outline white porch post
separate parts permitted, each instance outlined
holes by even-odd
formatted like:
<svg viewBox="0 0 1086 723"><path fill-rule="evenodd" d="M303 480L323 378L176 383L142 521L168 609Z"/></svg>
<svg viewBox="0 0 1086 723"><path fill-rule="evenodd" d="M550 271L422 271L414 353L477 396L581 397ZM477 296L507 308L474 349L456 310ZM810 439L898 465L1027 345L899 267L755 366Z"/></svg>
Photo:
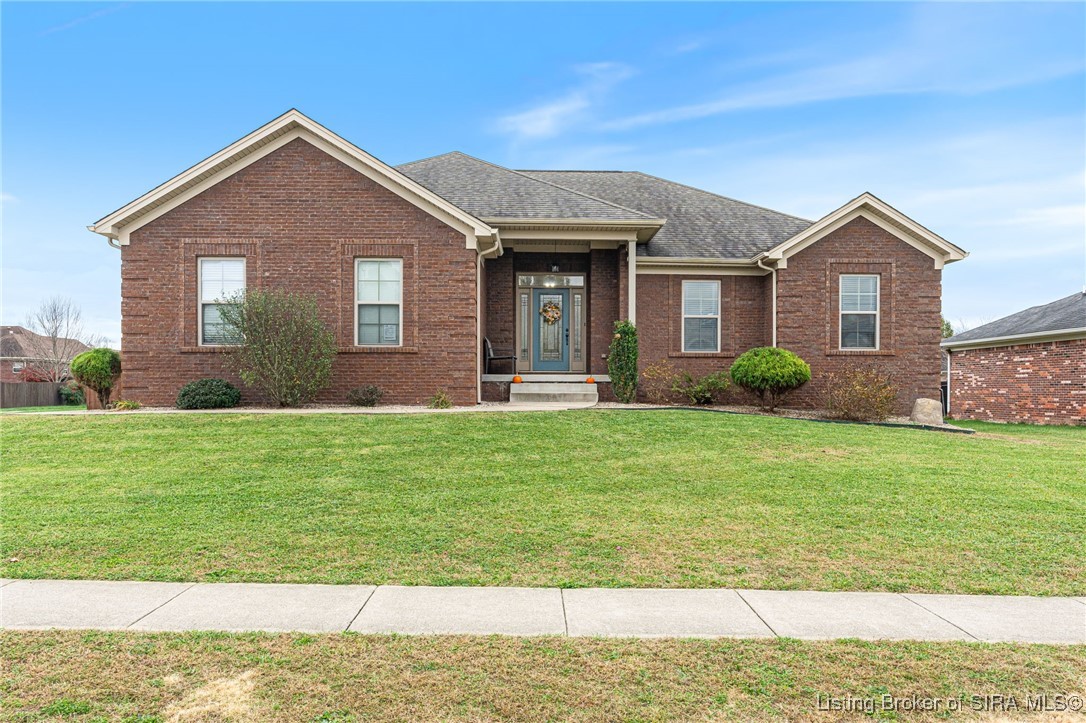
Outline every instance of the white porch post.
<svg viewBox="0 0 1086 723"><path fill-rule="evenodd" d="M628 241L628 312L627 316L630 323L636 325L636 241Z"/></svg>

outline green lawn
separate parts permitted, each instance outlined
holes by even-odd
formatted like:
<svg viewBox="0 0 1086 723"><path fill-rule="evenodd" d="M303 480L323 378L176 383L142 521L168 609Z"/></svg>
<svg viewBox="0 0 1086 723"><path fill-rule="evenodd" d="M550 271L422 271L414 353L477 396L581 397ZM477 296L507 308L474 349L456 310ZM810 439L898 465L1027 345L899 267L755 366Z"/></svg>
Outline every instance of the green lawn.
<svg viewBox="0 0 1086 723"><path fill-rule="evenodd" d="M1086 646L998 645L954 643L764 640L603 640L548 638L321 635L152 634L62 631L44 632L0 632L5 665L0 668L0 710L7 720L164 721L182 720L339 721L390 720L574 720L579 721L864 719L863 713L818 712L819 698L872 700L874 719L935 721L948 717L1004 720L1006 714L977 712L973 696L1015 696L1020 708L1011 712L1015 721L1027 717L1027 696L1081 693ZM908 702L917 697L938 700L941 708L929 713L882 711L884 694ZM962 710L948 714L949 701L957 701Z"/></svg>
<svg viewBox="0 0 1086 723"><path fill-rule="evenodd" d="M5 414L18 414L48 412L73 411L86 411L86 405L59 405L55 406L26 407L0 409L0 413Z"/></svg>
<svg viewBox="0 0 1086 723"><path fill-rule="evenodd" d="M975 425L983 432L968 435L685 411L588 410L556 413L418 415L114 415L37 417L12 415L0 424L3 458L2 557L7 577L465 585L722 587L1069 595L1086 595L1086 430Z"/></svg>

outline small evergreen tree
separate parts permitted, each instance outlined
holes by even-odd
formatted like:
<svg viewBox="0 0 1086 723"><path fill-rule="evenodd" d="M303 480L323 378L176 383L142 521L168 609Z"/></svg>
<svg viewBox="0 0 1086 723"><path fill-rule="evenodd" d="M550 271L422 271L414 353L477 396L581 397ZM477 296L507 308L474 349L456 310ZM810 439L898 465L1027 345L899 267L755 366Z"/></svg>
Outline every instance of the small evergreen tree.
<svg viewBox="0 0 1086 723"><path fill-rule="evenodd" d="M607 360L610 379L615 396L624 403L633 403L636 399L638 380L638 344L637 331L634 325L628 321L617 321Z"/></svg>
<svg viewBox="0 0 1086 723"><path fill-rule="evenodd" d="M785 394L801 386L810 380L811 374L809 365L793 352L777 347L760 347L749 350L736 359L730 369L731 380L738 386L757 395L763 408L772 412Z"/></svg>
<svg viewBox="0 0 1086 723"><path fill-rule="evenodd" d="M117 351L107 348L97 348L79 354L71 361L70 370L75 379L84 386L95 392L103 409L108 408L112 390L121 373L121 357Z"/></svg>
<svg viewBox="0 0 1086 723"><path fill-rule="evenodd" d="M949 338L954 336L955 332L954 328L950 321L943 317L941 317L941 335L943 339Z"/></svg>

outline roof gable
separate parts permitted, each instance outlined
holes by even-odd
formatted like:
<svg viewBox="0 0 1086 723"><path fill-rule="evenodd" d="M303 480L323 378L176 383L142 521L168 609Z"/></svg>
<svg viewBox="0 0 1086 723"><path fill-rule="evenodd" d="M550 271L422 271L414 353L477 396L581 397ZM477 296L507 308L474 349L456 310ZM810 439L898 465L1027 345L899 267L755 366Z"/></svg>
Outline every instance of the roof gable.
<svg viewBox="0 0 1086 723"><path fill-rule="evenodd" d="M944 264L965 258L969 254L922 226L868 192L866 192L832 212L786 241L766 251L759 258L777 262L778 268L786 268L788 258L855 219L862 216L903 241L913 246L933 259L936 268L941 268Z"/></svg>
<svg viewBox="0 0 1086 723"><path fill-rule="evenodd" d="M474 247L476 237L494 237L495 230L479 219L345 140L299 112L293 109L89 226L90 230L126 244L132 232L226 178L298 138L303 139L396 194L465 233L469 238L469 246Z"/></svg>

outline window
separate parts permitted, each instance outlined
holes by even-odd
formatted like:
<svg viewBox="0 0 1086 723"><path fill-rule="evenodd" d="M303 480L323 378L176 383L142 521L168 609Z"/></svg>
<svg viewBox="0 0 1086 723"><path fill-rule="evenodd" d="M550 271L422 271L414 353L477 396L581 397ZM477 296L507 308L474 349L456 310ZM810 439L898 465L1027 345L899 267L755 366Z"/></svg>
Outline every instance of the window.
<svg viewBox="0 0 1086 723"><path fill-rule="evenodd" d="M199 263L199 311L200 345L227 345L237 343L237 338L233 329L221 318L221 309L245 291L245 258L200 258Z"/></svg>
<svg viewBox="0 0 1086 723"><path fill-rule="evenodd" d="M25 368L25 364L22 362L14 362L12 365L12 372L17 373L22 372Z"/></svg>
<svg viewBox="0 0 1086 723"><path fill-rule="evenodd" d="M357 344L365 346L376 345L401 345L402 311L402 260L374 260L358 259L356 263Z"/></svg>
<svg viewBox="0 0 1086 723"><path fill-rule="evenodd" d="M682 348L684 352L718 352L720 347L720 281L683 281L683 333Z"/></svg>
<svg viewBox="0 0 1086 723"><path fill-rule="evenodd" d="M879 309L880 277L876 275L840 275L840 349L877 350L879 346Z"/></svg>

